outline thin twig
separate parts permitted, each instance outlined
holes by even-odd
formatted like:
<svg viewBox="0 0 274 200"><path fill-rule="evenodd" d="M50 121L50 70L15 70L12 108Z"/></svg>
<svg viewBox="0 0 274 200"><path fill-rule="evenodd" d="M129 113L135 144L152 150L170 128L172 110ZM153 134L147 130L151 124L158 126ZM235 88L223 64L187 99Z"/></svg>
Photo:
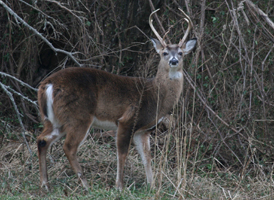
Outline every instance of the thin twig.
<svg viewBox="0 0 274 200"><path fill-rule="evenodd" d="M37 105L37 101L34 101L25 96L11 88L10 86L6 86L6 88L19 96L25 100L26 100L31 103L35 105L36 107Z"/></svg>
<svg viewBox="0 0 274 200"><path fill-rule="evenodd" d="M8 12L13 16L14 16L15 20L20 22L25 26L35 33L35 35L37 35L41 39L56 53L61 53L65 54L71 58L77 65L81 67L82 66L76 59L76 58L72 55L76 53L67 52L67 51L56 48L39 32L34 28L27 23L20 17L9 7L1 0L0 1L0 5L2 5L6 10Z"/></svg>
<svg viewBox="0 0 274 200"><path fill-rule="evenodd" d="M230 128L235 132L238 133L239 131L232 127L225 121L214 111L212 109L206 102L206 101L200 94L199 90L192 82L191 78L185 70L183 72L184 76L190 85L194 90L194 92L195 90L198 97L201 101L211 113L213 113L215 117L216 117L225 125Z"/></svg>
<svg viewBox="0 0 274 200"><path fill-rule="evenodd" d="M77 11L73 11L64 6L59 2L52 0L46 0L46 1L57 4L59 7L69 12L70 13L82 23L83 23L83 21L79 16L74 13L75 12ZM85 19L87 18L81 17L84 19Z"/></svg>
<svg viewBox="0 0 274 200"><path fill-rule="evenodd" d="M269 26L274 30L274 25L273 21L269 18L267 14L265 13L252 2L249 0L245 0L245 3L251 8L255 11L256 11L258 15L262 17Z"/></svg>
<svg viewBox="0 0 274 200"><path fill-rule="evenodd" d="M18 0L21 2L35 10L42 14L44 17L50 19L54 21L52 22L54 22L59 26L60 26L65 29L67 29L67 27L63 24L59 22L59 21L48 15L37 7L35 7L32 5L22 0Z"/></svg>
<svg viewBox="0 0 274 200"><path fill-rule="evenodd" d="M1 87L9 97L11 101L16 112L17 117L20 125L22 129L22 132L21 133L25 143L27 147L31 157L32 157L32 152L28 143L26 139L25 134L26 131L21 119L20 114L18 110L17 106L13 97L12 93L8 91L7 87L3 84L0 81L0 85Z"/></svg>
<svg viewBox="0 0 274 200"><path fill-rule="evenodd" d="M9 74L2 72L0 72L0 75L8 77L13 79L20 83L20 84L29 88L35 91L36 92L39 90L35 88L34 88L26 83Z"/></svg>

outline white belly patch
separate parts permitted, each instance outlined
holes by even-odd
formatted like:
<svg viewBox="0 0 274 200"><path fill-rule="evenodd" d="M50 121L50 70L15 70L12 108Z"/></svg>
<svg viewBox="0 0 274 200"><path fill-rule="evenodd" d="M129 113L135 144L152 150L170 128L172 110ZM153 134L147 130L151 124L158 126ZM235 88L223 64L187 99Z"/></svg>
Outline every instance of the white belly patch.
<svg viewBox="0 0 274 200"><path fill-rule="evenodd" d="M92 127L94 127L100 129L112 130L116 130L118 128L114 122L106 121L102 121L98 120L95 116L92 123Z"/></svg>
<svg viewBox="0 0 274 200"><path fill-rule="evenodd" d="M157 124L156 124L151 127L145 130L150 130L155 128L156 126L157 125L162 122L162 121L164 118L165 117L161 117L158 121Z"/></svg>

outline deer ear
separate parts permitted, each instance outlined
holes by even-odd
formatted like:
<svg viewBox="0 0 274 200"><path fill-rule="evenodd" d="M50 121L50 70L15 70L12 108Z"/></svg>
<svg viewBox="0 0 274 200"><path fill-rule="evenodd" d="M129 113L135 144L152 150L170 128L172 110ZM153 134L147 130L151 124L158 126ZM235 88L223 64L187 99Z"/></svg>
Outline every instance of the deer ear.
<svg viewBox="0 0 274 200"><path fill-rule="evenodd" d="M164 48L160 42L159 40L152 38L151 39L151 40L155 49L158 54L161 52L159 51L164 49Z"/></svg>
<svg viewBox="0 0 274 200"><path fill-rule="evenodd" d="M192 51L196 45L197 41L197 39L195 38L192 39L186 42L185 47L183 49L184 55L186 55Z"/></svg>

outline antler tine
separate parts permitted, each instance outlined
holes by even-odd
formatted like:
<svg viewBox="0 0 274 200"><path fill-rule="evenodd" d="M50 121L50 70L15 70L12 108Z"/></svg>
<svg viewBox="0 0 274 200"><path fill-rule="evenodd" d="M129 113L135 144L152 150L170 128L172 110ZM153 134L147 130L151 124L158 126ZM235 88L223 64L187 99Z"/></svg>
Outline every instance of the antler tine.
<svg viewBox="0 0 274 200"><path fill-rule="evenodd" d="M158 39L162 45L162 46L166 46L166 44L162 37L161 37L154 27L152 23L153 22L152 15L161 9L158 9L154 11L150 14L149 19L149 24L151 28L155 35Z"/></svg>
<svg viewBox="0 0 274 200"><path fill-rule="evenodd" d="M178 8L185 16L186 18L183 19L188 23L188 27L186 32L185 34L179 43L179 47L181 47L184 43L189 33L192 26L192 22L189 16L180 8Z"/></svg>
<svg viewBox="0 0 274 200"><path fill-rule="evenodd" d="M185 16L192 24L190 17L180 8L178 8Z"/></svg>

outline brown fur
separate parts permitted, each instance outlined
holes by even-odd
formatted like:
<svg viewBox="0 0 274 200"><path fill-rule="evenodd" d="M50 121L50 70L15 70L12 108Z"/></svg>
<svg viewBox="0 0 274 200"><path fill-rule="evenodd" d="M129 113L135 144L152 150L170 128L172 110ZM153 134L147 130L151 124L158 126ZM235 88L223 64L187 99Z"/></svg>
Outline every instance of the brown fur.
<svg viewBox="0 0 274 200"><path fill-rule="evenodd" d="M49 146L56 140L65 135L64 151L73 169L81 181L84 187L88 188L87 182L82 172L82 170L76 158L77 148L85 138L87 132L95 119L101 121L106 121L110 122L118 127L117 134L117 155L118 159L116 184L119 189L123 188L123 173L124 165L132 136L136 134L135 142L142 157L146 170L148 182L152 183L151 160L149 153L149 137L148 130L157 124L159 120L167 114L178 101L182 90L183 77L174 78L170 77L170 70L169 60L170 56L176 55L179 63L175 70L176 73L182 74L183 56L178 55L178 52L183 50L177 45L170 45L166 47L162 47L157 44L157 51L161 57L156 77L152 79L148 79L133 77L118 76L104 71L88 68L69 68L60 71L50 76L41 83L38 93L38 100L41 116L44 122L44 129L37 140L40 169L41 186L45 185L48 189L48 183L46 163L46 153ZM52 84L53 88L52 97L53 101L52 108L53 108L54 120L50 122L48 110L48 99L46 91L49 84ZM163 56L164 51L169 52L169 56Z"/></svg>

